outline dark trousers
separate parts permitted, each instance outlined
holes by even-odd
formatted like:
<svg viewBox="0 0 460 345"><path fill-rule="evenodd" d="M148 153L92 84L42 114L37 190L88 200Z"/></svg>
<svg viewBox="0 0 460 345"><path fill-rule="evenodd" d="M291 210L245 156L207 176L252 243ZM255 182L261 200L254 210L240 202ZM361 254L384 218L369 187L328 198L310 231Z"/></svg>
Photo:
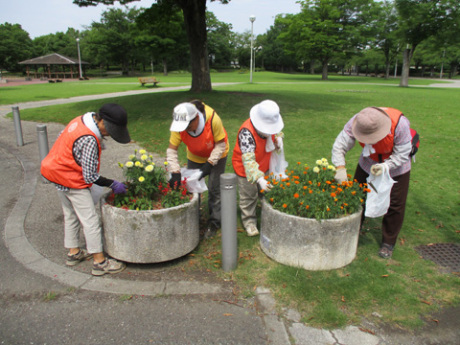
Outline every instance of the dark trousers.
<svg viewBox="0 0 460 345"><path fill-rule="evenodd" d="M209 219L208 224L213 226L217 229L221 227L221 208L220 185L220 175L225 172L227 157L222 157L215 166L212 167L211 172L208 178L208 215ZM192 169L199 169L205 163L198 163L188 160L187 164L187 168Z"/></svg>
<svg viewBox="0 0 460 345"><path fill-rule="evenodd" d="M397 182L393 185L390 196L390 205L387 213L383 216L382 227L382 242L391 245L395 245L398 236L403 224L407 196L409 188L410 175L410 171L406 173L392 178ZM365 183L368 176L369 176L358 164L354 178L360 183ZM364 211L363 213L363 220L364 218Z"/></svg>

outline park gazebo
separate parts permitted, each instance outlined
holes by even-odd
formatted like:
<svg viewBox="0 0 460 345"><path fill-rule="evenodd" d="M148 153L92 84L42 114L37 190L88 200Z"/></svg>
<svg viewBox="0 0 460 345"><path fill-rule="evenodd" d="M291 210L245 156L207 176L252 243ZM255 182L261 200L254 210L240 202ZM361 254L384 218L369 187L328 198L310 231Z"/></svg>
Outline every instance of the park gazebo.
<svg viewBox="0 0 460 345"><path fill-rule="evenodd" d="M20 62L18 63L26 66L27 78L31 78L31 74L35 78L50 79L57 78L55 79L64 78L79 78L79 63L83 66L89 64L84 61L79 62L78 59L68 57L55 53L51 54L34 58ZM34 66L35 72L30 71L30 66ZM39 67L42 67L42 71L38 71ZM69 66L68 70L65 69Z"/></svg>

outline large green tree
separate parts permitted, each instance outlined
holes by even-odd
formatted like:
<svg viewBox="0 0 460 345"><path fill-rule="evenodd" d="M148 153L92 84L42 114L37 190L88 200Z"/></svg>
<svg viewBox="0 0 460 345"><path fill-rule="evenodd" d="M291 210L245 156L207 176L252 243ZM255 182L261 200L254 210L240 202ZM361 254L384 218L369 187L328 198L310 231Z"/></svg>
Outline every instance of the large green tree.
<svg viewBox="0 0 460 345"><path fill-rule="evenodd" d="M186 30L190 47L192 78L192 84L191 91L197 92L208 91L212 90L211 80L209 70L209 65L207 43L206 16L206 0L157 0L158 5L167 4L173 4L179 7L183 12ZM123 4L129 3L136 0L73 0L73 2L79 6L95 6L101 3L106 5L110 5L116 2ZM218 0L225 4L231 0Z"/></svg>
<svg viewBox="0 0 460 345"><path fill-rule="evenodd" d="M28 33L22 29L21 25L17 24L3 23L5 24L0 24L0 78L3 70L14 71L18 71L20 67L17 63L31 57L32 49L32 41L30 38Z"/></svg>
<svg viewBox="0 0 460 345"><path fill-rule="evenodd" d="M406 45L403 56L403 66L400 83L400 87L407 87L408 85L410 64L414 53L419 44L430 37L434 36L441 32L448 26L458 18L458 0L395 0L395 4L399 14L399 25Z"/></svg>
<svg viewBox="0 0 460 345"><path fill-rule="evenodd" d="M152 60L161 61L163 68L163 74L167 76L168 70L168 63L174 62L177 64L177 59L182 59L184 55L188 55L189 51L187 43L187 35L185 30L182 12L175 7L167 6L160 6L154 3L151 8L147 9L139 15L136 21L140 30L138 35L134 38L137 46L147 48L148 54Z"/></svg>

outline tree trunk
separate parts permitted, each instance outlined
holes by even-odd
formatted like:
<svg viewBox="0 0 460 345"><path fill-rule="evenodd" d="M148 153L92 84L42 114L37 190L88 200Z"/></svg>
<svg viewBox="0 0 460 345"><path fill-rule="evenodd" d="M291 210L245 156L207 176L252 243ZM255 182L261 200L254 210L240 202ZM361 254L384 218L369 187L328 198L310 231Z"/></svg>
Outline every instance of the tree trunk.
<svg viewBox="0 0 460 345"><path fill-rule="evenodd" d="M166 76L168 75L167 63L166 59L163 59L163 75Z"/></svg>
<svg viewBox="0 0 460 345"><path fill-rule="evenodd" d="M314 75L315 73L315 60L312 59L310 62L310 74Z"/></svg>
<svg viewBox="0 0 460 345"><path fill-rule="evenodd" d="M328 60L323 60L322 67L322 80L328 80Z"/></svg>
<svg viewBox="0 0 460 345"><path fill-rule="evenodd" d="M190 46L192 77L192 83L191 92L205 92L212 91L211 79L210 77L208 56L207 43L206 18L206 0L176 0L183 11L184 17L184 21Z"/></svg>
<svg viewBox="0 0 460 345"><path fill-rule="evenodd" d="M410 49L408 48L404 50L403 55L403 64L401 73L401 77L399 86L402 87L408 87L409 74L410 68L410 63L412 58L413 52L415 48L413 47Z"/></svg>
<svg viewBox="0 0 460 345"><path fill-rule="evenodd" d="M390 62L388 59L386 62L385 77L385 79L389 79L390 67Z"/></svg>
<svg viewBox="0 0 460 345"><path fill-rule="evenodd" d="M457 69L458 64L456 63L451 63L451 66L449 75L449 79L451 79L457 75L457 73L458 67Z"/></svg>

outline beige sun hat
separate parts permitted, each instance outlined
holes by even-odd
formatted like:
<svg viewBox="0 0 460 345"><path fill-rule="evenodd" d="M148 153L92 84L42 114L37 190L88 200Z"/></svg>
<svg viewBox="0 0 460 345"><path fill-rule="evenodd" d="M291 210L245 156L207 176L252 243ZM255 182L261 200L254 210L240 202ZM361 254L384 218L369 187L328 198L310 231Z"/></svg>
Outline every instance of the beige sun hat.
<svg viewBox="0 0 460 345"><path fill-rule="evenodd" d="M250 118L252 123L257 130L262 133L270 135L279 133L283 129L284 125L280 112L279 105L278 107L277 103L271 100L265 100L260 103L252 107L250 111Z"/></svg>
<svg viewBox="0 0 460 345"><path fill-rule="evenodd" d="M378 142L384 138L390 133L391 127L391 119L383 110L376 107L368 107L358 112L352 125L352 132L354 136L359 142L372 145Z"/></svg>
<svg viewBox="0 0 460 345"><path fill-rule="evenodd" d="M170 131L177 132L181 132L185 130L188 126L191 120L192 120L196 117L198 113L198 109L193 104L188 102L178 104L173 111L173 120L170 127Z"/></svg>

